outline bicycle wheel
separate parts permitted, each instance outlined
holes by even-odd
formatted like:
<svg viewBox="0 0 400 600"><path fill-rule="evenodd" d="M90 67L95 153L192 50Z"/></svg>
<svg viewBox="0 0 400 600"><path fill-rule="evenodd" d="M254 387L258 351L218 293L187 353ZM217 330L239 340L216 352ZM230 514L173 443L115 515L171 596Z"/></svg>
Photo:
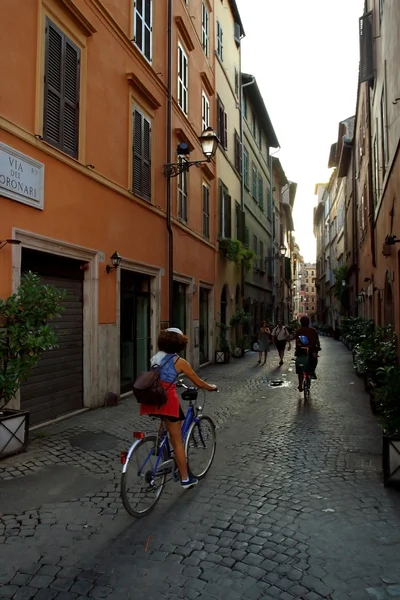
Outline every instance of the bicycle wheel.
<svg viewBox="0 0 400 600"><path fill-rule="evenodd" d="M311 382L308 373L304 381L303 388L304 394L304 398L305 402L308 401L308 400L310 396L310 384Z"/></svg>
<svg viewBox="0 0 400 600"><path fill-rule="evenodd" d="M124 467L121 479L121 496L124 507L129 514L135 517L142 517L152 510L160 498L166 481L166 472L158 474L154 472L157 461L156 446L157 436L153 435L149 435L144 438L137 444ZM168 459L168 454L166 448L164 448L160 463Z"/></svg>
<svg viewBox="0 0 400 600"><path fill-rule="evenodd" d="M185 451L189 470L193 475L199 479L204 478L210 468L214 458L216 449L216 435L215 426L211 418L207 416L199 416L197 422L194 421L190 427L185 442Z"/></svg>

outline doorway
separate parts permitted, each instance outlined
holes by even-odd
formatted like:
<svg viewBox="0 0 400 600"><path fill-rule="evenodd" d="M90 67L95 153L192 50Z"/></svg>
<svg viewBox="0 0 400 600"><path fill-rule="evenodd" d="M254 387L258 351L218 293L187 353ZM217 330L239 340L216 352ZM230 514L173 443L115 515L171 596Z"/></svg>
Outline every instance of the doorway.
<svg viewBox="0 0 400 600"><path fill-rule="evenodd" d="M178 328L187 336L187 321L186 307L187 299L187 286L179 282L174 281L173 286L173 321L172 326ZM186 349L180 353L181 358L186 358Z"/></svg>
<svg viewBox="0 0 400 600"><path fill-rule="evenodd" d="M209 298L210 294L208 289L200 288L199 309L199 344L200 364L208 363L209 359L209 339L208 335L209 331Z"/></svg>
<svg viewBox="0 0 400 600"><path fill-rule="evenodd" d="M120 307L120 380L121 394L132 390L132 385L139 373L149 370L151 346L150 317L150 277L127 270L121 270Z"/></svg>

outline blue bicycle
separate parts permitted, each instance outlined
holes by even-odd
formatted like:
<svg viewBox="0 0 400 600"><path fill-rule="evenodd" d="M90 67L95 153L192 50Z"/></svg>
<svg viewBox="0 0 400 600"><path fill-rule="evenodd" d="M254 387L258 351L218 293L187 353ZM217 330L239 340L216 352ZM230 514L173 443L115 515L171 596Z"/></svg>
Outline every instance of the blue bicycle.
<svg viewBox="0 0 400 600"><path fill-rule="evenodd" d="M177 468L167 432L162 421L157 435L141 432L134 432L132 436L136 439L127 452L121 452L122 473L121 480L121 496L123 505L128 513L135 517L143 517L152 510L160 498L166 483L172 479L179 482L179 472ZM204 478L210 468L214 458L216 449L216 430L215 425L211 418L202 414L206 398L204 389L204 401L202 406L197 403L199 389L194 387L188 387L180 379L176 385L185 389L181 396L184 401L189 401L189 407L182 425L182 439L185 449L189 471L199 479ZM167 479L168 474L172 476Z"/></svg>

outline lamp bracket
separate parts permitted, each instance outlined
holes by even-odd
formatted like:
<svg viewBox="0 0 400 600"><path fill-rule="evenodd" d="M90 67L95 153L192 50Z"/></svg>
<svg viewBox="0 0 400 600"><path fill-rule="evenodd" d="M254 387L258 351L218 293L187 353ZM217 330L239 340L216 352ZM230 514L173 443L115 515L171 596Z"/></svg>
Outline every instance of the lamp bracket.
<svg viewBox="0 0 400 600"><path fill-rule="evenodd" d="M169 163L164 165L164 175L169 178L175 177L180 175L181 173L189 171L190 167L194 166L198 168L203 164L208 163L212 160L210 159L203 159L205 160L193 161L182 160L177 163Z"/></svg>

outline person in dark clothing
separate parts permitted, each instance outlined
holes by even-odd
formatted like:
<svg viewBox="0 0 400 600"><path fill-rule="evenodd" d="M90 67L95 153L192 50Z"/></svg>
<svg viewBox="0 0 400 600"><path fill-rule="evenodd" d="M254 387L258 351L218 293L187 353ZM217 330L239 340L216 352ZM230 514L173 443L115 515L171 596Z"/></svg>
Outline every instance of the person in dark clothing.
<svg viewBox="0 0 400 600"><path fill-rule="evenodd" d="M295 333L296 348L295 355L296 357L308 354L310 370L312 374L312 378L317 379L315 372L318 363L317 354L321 347L318 332L312 327L310 327L310 322L308 317L301 317L300 322L301 326ZM298 390L302 392L303 373L296 365L296 373L298 374L299 384Z"/></svg>

